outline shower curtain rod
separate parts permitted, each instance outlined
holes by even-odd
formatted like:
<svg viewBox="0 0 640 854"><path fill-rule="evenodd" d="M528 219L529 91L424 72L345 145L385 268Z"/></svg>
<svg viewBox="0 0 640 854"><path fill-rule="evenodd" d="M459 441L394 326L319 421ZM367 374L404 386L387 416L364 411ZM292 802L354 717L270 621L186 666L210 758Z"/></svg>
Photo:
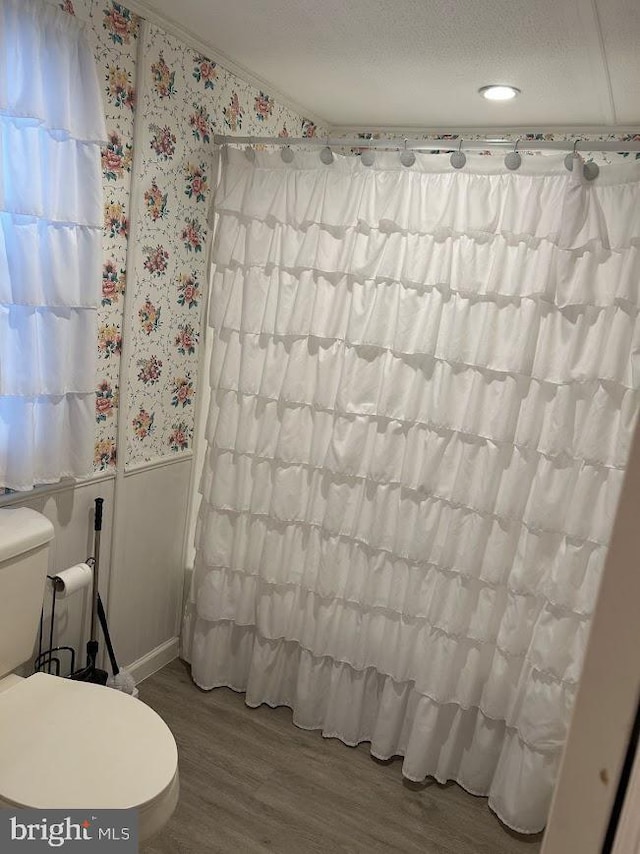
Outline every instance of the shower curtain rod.
<svg viewBox="0 0 640 854"><path fill-rule="evenodd" d="M621 152L640 152L640 138L631 141L615 140L591 140L580 138L572 140L535 140L520 137L517 141L487 138L476 140L465 140L464 138L435 140L431 139L412 139L401 137L390 139L372 139L329 137L279 137L233 136L214 134L215 145L239 144L283 147L300 145L356 148L361 149L384 149L397 150L402 149L432 151L483 150L494 148L512 150L516 145L519 151L544 150L593 152L598 151Z"/></svg>

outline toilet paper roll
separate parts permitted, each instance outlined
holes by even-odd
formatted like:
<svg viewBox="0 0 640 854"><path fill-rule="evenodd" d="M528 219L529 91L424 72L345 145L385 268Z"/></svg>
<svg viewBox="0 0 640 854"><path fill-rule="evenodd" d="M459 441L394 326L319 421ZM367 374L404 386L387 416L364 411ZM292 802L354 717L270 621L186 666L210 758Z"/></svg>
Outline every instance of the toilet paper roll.
<svg viewBox="0 0 640 854"><path fill-rule="evenodd" d="M54 576L54 584L57 598L66 598L76 592L91 585L93 576L92 568L85 563L80 563L64 570Z"/></svg>

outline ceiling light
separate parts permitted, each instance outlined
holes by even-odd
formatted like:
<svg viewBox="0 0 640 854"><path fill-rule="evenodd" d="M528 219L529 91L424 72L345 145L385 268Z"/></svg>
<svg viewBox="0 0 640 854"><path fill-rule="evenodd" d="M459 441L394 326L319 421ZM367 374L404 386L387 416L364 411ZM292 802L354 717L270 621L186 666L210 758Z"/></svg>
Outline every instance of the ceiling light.
<svg viewBox="0 0 640 854"><path fill-rule="evenodd" d="M514 99L521 91L515 87L507 85L494 85L482 86L478 91L485 98L489 100L500 101Z"/></svg>

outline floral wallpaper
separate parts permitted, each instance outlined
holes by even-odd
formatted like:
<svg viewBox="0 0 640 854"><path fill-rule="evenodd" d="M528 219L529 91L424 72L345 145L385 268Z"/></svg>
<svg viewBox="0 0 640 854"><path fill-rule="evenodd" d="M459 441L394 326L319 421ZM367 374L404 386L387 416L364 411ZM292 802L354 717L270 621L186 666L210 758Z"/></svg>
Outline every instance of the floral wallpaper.
<svg viewBox="0 0 640 854"><path fill-rule="evenodd" d="M143 91L137 105L142 114L140 141L143 157L140 173L134 176L138 199L135 267L130 276L130 301L134 315L130 361L125 371L130 386L130 403L127 462L138 463L187 450L192 444L199 350L202 340L208 211L215 177L212 173L213 132L256 134L314 133L313 124L277 103L268 93L256 89L153 25L149 27L144 48Z"/></svg>
<svg viewBox="0 0 640 854"><path fill-rule="evenodd" d="M206 272L207 214L215 178L212 174L213 133L312 136L318 131L314 123L278 103L268 92L258 90L157 27L149 26L143 50L144 68L136 69L137 41L141 37L140 18L115 0L46 0L85 21L101 81L108 136L102 155L105 212L102 289L98 315L95 470L114 468L119 453L126 464L150 461L190 449L193 438L198 359L204 319L203 288ZM141 166L133 175L135 110L143 111L137 143L142 149ZM118 417L127 419L126 448L117 448ZM130 234L131 199L137 199L136 234ZM127 270L127 241L135 242L133 269ZM128 364L122 364L123 337L131 335ZM121 388L128 389L128 412L120 412Z"/></svg>

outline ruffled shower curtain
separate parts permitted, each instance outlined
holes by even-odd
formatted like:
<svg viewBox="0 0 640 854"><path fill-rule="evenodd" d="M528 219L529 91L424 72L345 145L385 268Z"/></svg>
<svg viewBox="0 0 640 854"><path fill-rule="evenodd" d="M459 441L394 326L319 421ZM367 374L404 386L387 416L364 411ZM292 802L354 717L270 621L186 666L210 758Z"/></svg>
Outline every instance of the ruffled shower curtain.
<svg viewBox="0 0 640 854"><path fill-rule="evenodd" d="M420 155L410 170L383 154L369 170L355 157L339 157L328 167L314 154L297 153L293 164L260 152L252 162L230 149L216 200L217 223L210 322L214 333L209 414L194 576L184 632L194 680L206 690L223 684L245 692L247 704L290 705L296 724L352 744L367 740L377 758L404 755L403 774L411 780L455 780L472 793L488 795L491 808L512 828L529 833L543 829L571 709L638 406L637 348L640 269L640 171L637 166L603 168L596 183L586 184L578 167L569 174L558 157L528 157L517 174L506 173L500 158L470 157L466 169L455 173L446 156Z"/></svg>
<svg viewBox="0 0 640 854"><path fill-rule="evenodd" d="M104 217L99 143L106 139L102 100L93 55L79 20L40 0L0 0L0 486L24 491L40 483L91 473L95 427L96 312L101 280L101 240Z"/></svg>

